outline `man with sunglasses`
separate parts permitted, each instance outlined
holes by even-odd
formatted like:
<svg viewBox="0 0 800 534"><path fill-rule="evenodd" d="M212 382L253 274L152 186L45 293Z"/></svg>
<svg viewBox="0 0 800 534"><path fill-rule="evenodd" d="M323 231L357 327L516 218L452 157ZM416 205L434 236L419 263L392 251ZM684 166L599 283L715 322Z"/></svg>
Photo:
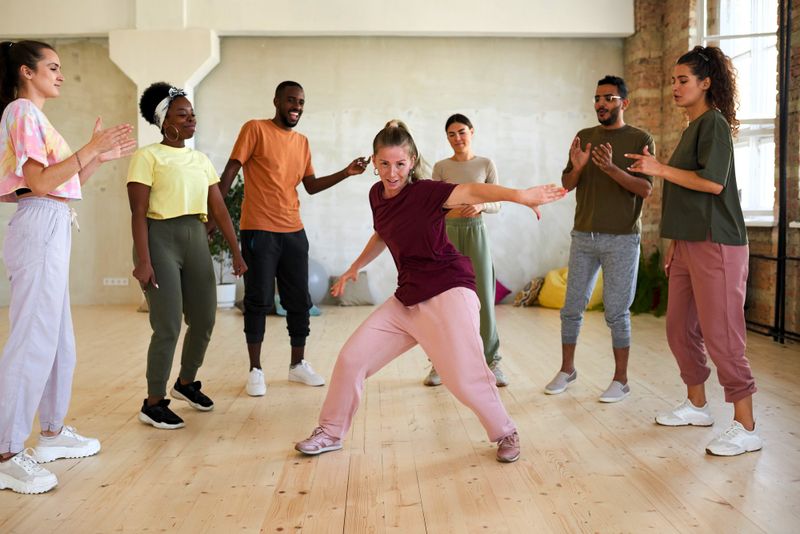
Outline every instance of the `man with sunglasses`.
<svg viewBox="0 0 800 534"><path fill-rule="evenodd" d="M623 156L627 153L642 153L646 146L653 155L655 148L651 135L624 122L623 116L630 103L627 88L622 78L608 75L599 81L594 97L594 108L600 125L579 131L570 146L568 163L562 174L562 185L569 190L576 189L576 210L571 242L565 305L561 310L562 366L556 376L544 389L547 394L561 394L577 377L574 361L577 340L584 313L600 269L603 273L603 300L606 321L611 331L615 370L611 384L599 398L600 402L618 402L630 394L627 372L631 333L629 309L634 299L639 256L641 226L640 217L643 200L652 192L652 176L628 173L629 160Z"/></svg>

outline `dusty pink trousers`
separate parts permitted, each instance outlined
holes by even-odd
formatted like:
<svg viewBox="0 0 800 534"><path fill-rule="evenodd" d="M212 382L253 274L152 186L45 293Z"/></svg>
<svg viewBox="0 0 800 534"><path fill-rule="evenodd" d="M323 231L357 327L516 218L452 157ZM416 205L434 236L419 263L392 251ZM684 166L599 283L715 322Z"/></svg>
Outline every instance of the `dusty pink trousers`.
<svg viewBox="0 0 800 534"><path fill-rule="evenodd" d="M677 240L670 269L667 317L667 340L679 366L682 380L689 386L706 383L711 371L707 364L707 355L711 358L717 369L718 380L724 388L726 402L735 402L755 393L756 388L748 360L745 355L746 333L744 310L749 252L748 245L736 246L724 245L709 241L697 242Z"/></svg>
<svg viewBox="0 0 800 534"><path fill-rule="evenodd" d="M476 413L490 440L495 441L515 431L515 425L508 415L498 393L495 376L486 364L479 328L479 301L474 291L464 288L454 288L413 306L405 306L393 295L370 315L349 338L338 355L326 399L321 410L319 424L327 434L343 438L347 433L359 404L365 379L374 374L394 359L418 344L422 347L441 377L442 382L457 399Z"/></svg>

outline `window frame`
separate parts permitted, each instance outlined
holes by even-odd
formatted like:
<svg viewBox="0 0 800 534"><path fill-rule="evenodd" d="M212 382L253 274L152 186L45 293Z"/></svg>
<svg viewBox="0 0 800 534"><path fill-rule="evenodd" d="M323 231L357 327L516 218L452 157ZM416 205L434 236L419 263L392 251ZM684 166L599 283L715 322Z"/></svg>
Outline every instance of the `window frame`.
<svg viewBox="0 0 800 534"><path fill-rule="evenodd" d="M761 38L768 37L777 37L777 30L773 32L761 32L742 34L731 33L706 34L708 21L708 0L696 0L696 25L697 29L695 43L704 46L710 41L721 42L725 40ZM741 120L741 124L757 126L761 133L752 137L767 137L772 132L773 142L777 145L776 131L777 115L777 102L776 100L774 117L753 118ZM770 225L774 225L774 212L778 201L773 195L773 204L771 209L742 209L749 227L752 220L754 226L763 226L769 217ZM773 160L773 173L769 176L762 179L769 179L774 187L775 179L774 166L777 160ZM776 62L775 69L776 83L777 85L778 66Z"/></svg>

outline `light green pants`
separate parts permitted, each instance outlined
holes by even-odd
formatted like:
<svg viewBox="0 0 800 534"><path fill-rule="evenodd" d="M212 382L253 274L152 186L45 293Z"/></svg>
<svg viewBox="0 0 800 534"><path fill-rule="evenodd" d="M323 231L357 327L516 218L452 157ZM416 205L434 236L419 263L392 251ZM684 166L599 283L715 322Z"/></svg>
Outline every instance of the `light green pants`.
<svg viewBox="0 0 800 534"><path fill-rule="evenodd" d="M482 217L473 218L446 218L446 229L449 240L461 253L470 258L475 272L477 293L480 303L480 334L483 342L485 359L489 365L501 359L499 353L499 339L496 328L495 305L496 280L492 261L488 236Z"/></svg>
<svg viewBox="0 0 800 534"><path fill-rule="evenodd" d="M188 215L170 219L160 220L148 219L149 252L158 288L149 285L145 292L149 307L150 322L153 332L148 352L147 369L148 396L165 396L174 354L181 330L181 322L184 317L188 327L183 344L179 377L187 381L194 381L198 370L202 364L215 322L216 308L216 282L204 225L196 215Z"/></svg>

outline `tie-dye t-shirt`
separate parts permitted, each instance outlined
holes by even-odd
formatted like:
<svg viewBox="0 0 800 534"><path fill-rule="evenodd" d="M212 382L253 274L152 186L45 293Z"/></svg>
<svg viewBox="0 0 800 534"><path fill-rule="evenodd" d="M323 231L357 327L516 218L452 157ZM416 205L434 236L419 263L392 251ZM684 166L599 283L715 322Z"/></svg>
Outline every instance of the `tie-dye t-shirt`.
<svg viewBox="0 0 800 534"><path fill-rule="evenodd" d="M23 175L23 166L30 158L46 167L64 160L73 154L66 142L41 111L29 99L17 98L6 107L0 120L0 201L13 202L17 200L15 192L19 189L28 188ZM75 174L48 194L52 196L76 200L81 198L81 188L79 176Z"/></svg>

